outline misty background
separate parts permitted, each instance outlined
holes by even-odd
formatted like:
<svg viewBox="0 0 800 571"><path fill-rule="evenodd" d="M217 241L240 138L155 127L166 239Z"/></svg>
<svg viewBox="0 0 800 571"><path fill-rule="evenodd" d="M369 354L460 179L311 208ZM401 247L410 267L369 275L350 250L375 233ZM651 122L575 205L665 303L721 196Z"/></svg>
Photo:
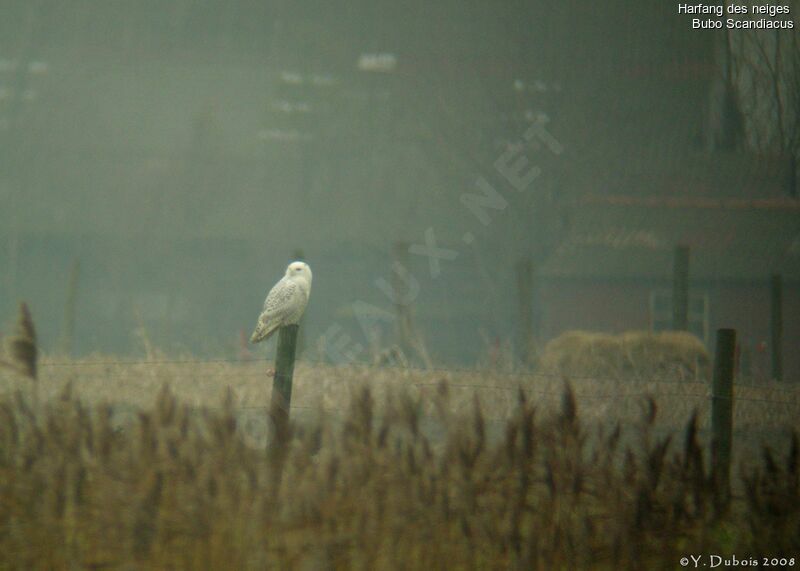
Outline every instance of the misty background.
<svg viewBox="0 0 800 571"><path fill-rule="evenodd" d="M768 336L768 315L756 301L748 314L741 300L758 300L771 273L783 275L786 347L795 346L800 336L800 217L796 163L800 141L800 56L796 32L735 33L695 30L672 2L612 0L606 3L447 0L388 2L145 0L139 2L0 0L0 315L10 327L18 299L29 301L45 351L141 353L141 332L164 351L231 356L242 352L241 336L251 332L265 296L292 258L303 256L314 272L314 287L303 327L306 357L336 360L333 353L363 359L398 340L397 306L380 284L399 287L393 261L408 269L413 328L434 363L471 364L502 345L521 355L529 338L540 344L568 329L663 329L660 292L670 287L673 248L680 243L692 246L691 284L697 300L693 330L708 344L715 327L736 325L753 347ZM539 176L520 193L497 168L501 157L540 168ZM426 244L426 233L449 252L435 267L409 247ZM478 180L486 180L503 199L476 207L464 195L482 196ZM524 138L532 125L542 125L553 139Z"/></svg>

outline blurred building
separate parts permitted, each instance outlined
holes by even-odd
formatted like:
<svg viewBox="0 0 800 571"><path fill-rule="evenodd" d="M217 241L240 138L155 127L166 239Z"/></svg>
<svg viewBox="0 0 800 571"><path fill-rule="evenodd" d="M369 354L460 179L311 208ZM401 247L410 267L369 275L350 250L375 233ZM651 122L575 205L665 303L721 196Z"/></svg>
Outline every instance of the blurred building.
<svg viewBox="0 0 800 571"><path fill-rule="evenodd" d="M800 298L797 294L797 284L800 280L800 203L785 199L774 199L608 196L583 198L572 212L575 224L541 269L542 303L547 309L542 332L547 339L571 328L620 332L631 329L660 331L672 329L672 258L675 245L690 246L689 329L712 349L716 327L736 328L742 353L751 357L741 371L752 378L764 380L771 376L769 362L771 300L770 278L778 273L789 287L783 297L784 327L783 333L787 349L800 335L800 325L793 316L800 314ZM788 351L784 356L785 378L794 379L800 372L800 356Z"/></svg>
<svg viewBox="0 0 800 571"><path fill-rule="evenodd" d="M571 240L604 221L586 206L597 197L775 198L784 193L769 162L717 144L725 124L724 98L719 93L718 36L694 33L669 3L614 0L594 7L577 2L489 4L475 1L350 2L345 6L308 0L293 3L195 0L122 4L88 0L76 8L62 3L9 0L0 28L0 150L4 159L0 182L0 265L6 268L0 288L1 313L11 317L15 298L29 298L48 347L56 345L71 260L81 259L77 320L78 350L129 351L141 324L164 346L195 351L235 351L241 329L251 329L267 287L279 276L292 252L301 247L315 272L315 290L306 325L310 344L334 324L365 346L363 324L353 317L353 301L391 312L393 304L375 283L390 278L394 243L423 244L431 227L439 245L457 253L434 277L425 256L410 255L407 264L418 282L417 325L438 362L474 362L488 339L516 339L521 330L514 267L525 258L541 269L541 298L532 290L537 335L544 339L568 327L631 328L649 325L650 300L635 298L612 321L587 312L583 321L565 317L546 293ZM542 169L540 178L523 194L511 188L494 164L511 147ZM506 201L506 208L487 210L491 222L484 226L460 201L463 193L475 193L478 178L489 180ZM564 149L557 155L521 136L540 119ZM624 227L643 227L669 209L630 210ZM628 257L624 275L650 275L635 257ZM665 253L683 236L678 228L661 236ZM727 322L711 298L709 329ZM786 274L787 304L797 292L796 278ZM574 305L592 302L585 291ZM381 323L387 340L393 324Z"/></svg>

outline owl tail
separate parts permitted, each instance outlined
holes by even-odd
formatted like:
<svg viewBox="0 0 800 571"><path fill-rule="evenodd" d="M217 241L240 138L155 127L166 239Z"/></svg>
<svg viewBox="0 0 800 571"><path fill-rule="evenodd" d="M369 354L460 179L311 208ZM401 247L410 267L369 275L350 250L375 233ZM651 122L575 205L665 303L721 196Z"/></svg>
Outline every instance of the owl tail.
<svg viewBox="0 0 800 571"><path fill-rule="evenodd" d="M276 323L268 324L261 320L259 320L257 324L256 328L250 338L250 343L258 343L266 340L277 330L278 326Z"/></svg>

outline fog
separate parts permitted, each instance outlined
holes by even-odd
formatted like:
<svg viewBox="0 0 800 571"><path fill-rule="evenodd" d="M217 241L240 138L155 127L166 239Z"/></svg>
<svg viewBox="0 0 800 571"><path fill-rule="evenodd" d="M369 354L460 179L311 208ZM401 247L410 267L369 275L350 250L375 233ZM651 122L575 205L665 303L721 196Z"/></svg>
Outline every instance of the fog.
<svg viewBox="0 0 800 571"><path fill-rule="evenodd" d="M167 353L234 357L243 351L266 294L293 258L306 259L314 273L314 288L302 327L306 360L368 361L396 342L417 362L471 365L504 348L516 359L567 329L659 329L659 292L671 289L673 248L692 247L690 327L710 347L716 327L735 325L753 348L769 335L768 278L783 275L786 348L799 339L800 234L796 158L800 152L800 60L796 31L697 30L672 2L614 0L594 5L576 2L383 1L338 3L183 0L125 2L0 0L0 315L9 332L19 299L30 303L44 352L141 354L143 336ZM797 2L790 13L774 18L797 21ZM743 311L739 297L755 301Z"/></svg>

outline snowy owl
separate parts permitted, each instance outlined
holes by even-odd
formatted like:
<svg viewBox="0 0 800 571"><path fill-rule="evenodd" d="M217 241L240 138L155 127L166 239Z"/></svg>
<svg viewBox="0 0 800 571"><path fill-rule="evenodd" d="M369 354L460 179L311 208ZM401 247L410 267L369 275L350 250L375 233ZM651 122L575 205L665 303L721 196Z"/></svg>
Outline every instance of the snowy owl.
<svg viewBox="0 0 800 571"><path fill-rule="evenodd" d="M270 291L266 298L262 312L258 319L256 327L250 339L251 344L267 340L280 326L298 323L303 314L309 299L312 279L312 274L309 266L305 262L295 261L288 265L285 275Z"/></svg>

